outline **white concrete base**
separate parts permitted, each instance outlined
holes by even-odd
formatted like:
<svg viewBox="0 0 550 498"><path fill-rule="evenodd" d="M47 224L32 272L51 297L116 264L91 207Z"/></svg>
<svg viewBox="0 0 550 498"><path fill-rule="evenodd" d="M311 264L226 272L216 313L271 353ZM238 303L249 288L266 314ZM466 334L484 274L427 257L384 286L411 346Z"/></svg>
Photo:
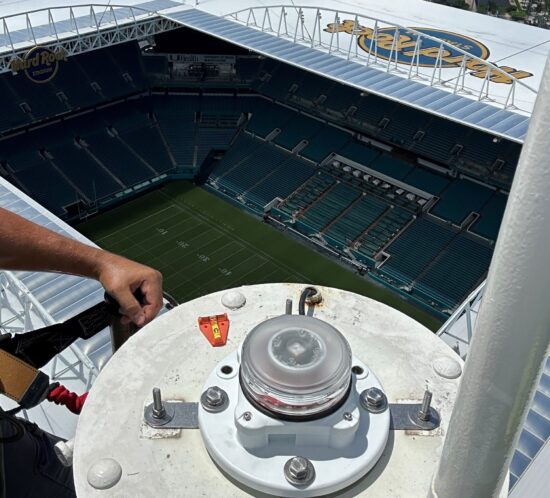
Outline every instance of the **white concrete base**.
<svg viewBox="0 0 550 498"><path fill-rule="evenodd" d="M222 291L179 306L147 326L125 344L106 366L95 383L79 420L75 444L74 463L75 483L79 497L122 497L149 498L153 496L185 497L206 496L223 498L266 495L239 485L213 462L205 447L199 430L163 431L158 429L143 430L143 407L152 401L152 387L159 386L165 400L198 401L206 381L219 363L240 344L246 333L261 321L284 313L286 298L292 298L296 306L303 284L266 284L239 288L247 301L241 309L229 310L221 304ZM441 416L441 427L432 432L414 431L391 431L380 459L367 475L345 490L336 493L338 497L367 496L371 498L426 498L439 456L460 378L448 379L437 374L433 366L434 359L447 356L464 365L459 357L430 331L409 317L385 305L359 295L331 288L319 287L324 299L314 310L313 315L339 328L349 342L352 350L377 376L390 402L420 402L426 387L433 391L433 404ZM122 466L122 478L111 489L99 491L89 486L86 476L91 466L102 458L113 458ZM197 317L217 314L227 312L231 323L226 347L212 348L198 328ZM234 417L227 409L227 417Z"/></svg>

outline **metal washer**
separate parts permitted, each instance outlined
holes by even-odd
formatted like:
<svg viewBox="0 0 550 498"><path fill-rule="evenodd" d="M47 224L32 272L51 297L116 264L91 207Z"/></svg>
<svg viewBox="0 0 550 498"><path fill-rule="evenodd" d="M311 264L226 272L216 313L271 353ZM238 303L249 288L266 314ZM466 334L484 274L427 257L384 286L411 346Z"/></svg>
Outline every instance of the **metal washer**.
<svg viewBox="0 0 550 498"><path fill-rule="evenodd" d="M316 476L314 467L312 463L308 458L304 458L307 462L307 476L303 479L295 479L291 476L290 471L290 466L294 457L287 460L284 466L284 474L287 481L294 486L300 488L304 488L310 485L314 481Z"/></svg>

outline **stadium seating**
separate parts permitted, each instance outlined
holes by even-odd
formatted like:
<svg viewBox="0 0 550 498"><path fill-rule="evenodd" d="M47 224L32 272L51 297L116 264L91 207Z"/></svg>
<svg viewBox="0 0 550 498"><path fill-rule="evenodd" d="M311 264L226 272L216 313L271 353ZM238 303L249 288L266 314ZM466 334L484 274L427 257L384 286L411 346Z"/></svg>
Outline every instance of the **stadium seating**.
<svg viewBox="0 0 550 498"><path fill-rule="evenodd" d="M331 84L325 79L315 74L304 71L301 79L299 80L297 88L294 93L295 96L305 100L312 104L316 101L321 94L327 93Z"/></svg>
<svg viewBox="0 0 550 498"><path fill-rule="evenodd" d="M91 202L96 200L114 194L126 185L109 170L104 168L95 161L82 149L77 149L70 139L52 144L47 150L52 156L52 162L66 177L68 182L76 187Z"/></svg>
<svg viewBox="0 0 550 498"><path fill-rule="evenodd" d="M381 153L365 145L361 144L357 142L351 142L341 149L339 154L360 164L366 166L370 166L379 156Z"/></svg>
<svg viewBox="0 0 550 498"><path fill-rule="evenodd" d="M413 141L410 149L428 158L444 164L448 163L452 158L450 154L453 147L460 142L464 134L464 130L462 126L453 122L434 118L420 130L424 133L423 137Z"/></svg>
<svg viewBox="0 0 550 498"><path fill-rule="evenodd" d="M302 79L303 71L295 67L284 64L276 64L272 67L265 66L267 76L264 81L259 84L257 88L262 93L272 98L283 102L288 98L291 86L296 84Z"/></svg>
<svg viewBox="0 0 550 498"><path fill-rule="evenodd" d="M362 195L360 191L345 182L340 182L335 184L333 189L331 189L329 195L322 196L318 201L310 205L308 210L299 217L300 222L305 224L314 233L322 231L331 221L337 217L352 203Z"/></svg>
<svg viewBox="0 0 550 498"><path fill-rule="evenodd" d="M369 263L381 249L382 250L392 239L396 237L412 218L413 216L411 212L399 207L392 207L391 209L387 209L379 219L371 226L365 232L358 241L360 245L353 251L358 259L363 260L365 256Z"/></svg>
<svg viewBox="0 0 550 498"><path fill-rule="evenodd" d="M291 119L282 126L282 131L273 140L273 142L289 150L293 150L302 140L307 139L316 134L323 126L322 122L313 119L304 115L298 114L299 115L292 116Z"/></svg>
<svg viewBox="0 0 550 498"><path fill-rule="evenodd" d="M247 129L251 132L260 137L265 138L276 128L280 129L290 122L298 116L296 112L287 108L263 100L256 102L252 110L252 116L248 124Z"/></svg>
<svg viewBox="0 0 550 498"><path fill-rule="evenodd" d="M336 185L336 178L322 171L316 171L318 172L302 185L299 189L294 192L292 196L288 197L283 204L279 206L275 213L280 219L288 221L294 218L294 215L300 213L311 204L317 201L320 196L324 194ZM313 229L309 232L313 233Z"/></svg>
<svg viewBox="0 0 550 498"><path fill-rule="evenodd" d="M236 140L233 146L211 173L209 183L236 197L240 196L257 210L262 209L265 204L277 197L286 197L290 194L308 178L313 174L313 165L292 155L273 145L262 141L247 134L241 134Z"/></svg>
<svg viewBox="0 0 550 498"><path fill-rule="evenodd" d="M371 168L387 176L400 180L407 176L412 171L414 167L405 161L385 154L382 154L370 164Z"/></svg>
<svg viewBox="0 0 550 498"><path fill-rule="evenodd" d="M338 153L342 147L351 140L351 135L341 130L328 125L326 125L313 136L309 137L307 146L300 151L300 155L315 162L321 162L331 153Z"/></svg>
<svg viewBox="0 0 550 498"><path fill-rule="evenodd" d="M351 106L356 105L360 98L360 91L348 86L337 83L332 86L332 87L326 94L325 100L320 104L321 106L343 114L347 112Z"/></svg>
<svg viewBox="0 0 550 498"><path fill-rule="evenodd" d="M184 96L177 98L162 96L154 99L154 115L157 121L162 135L168 144L178 166L183 166L194 167L195 163L195 137L196 129L195 112L198 107L199 97L189 96Z"/></svg>
<svg viewBox="0 0 550 498"><path fill-rule="evenodd" d="M397 104L391 103L384 99L374 95L366 95L361 97L357 105L357 109L353 116L354 119L372 126L378 126L383 118L389 115Z"/></svg>
<svg viewBox="0 0 550 498"><path fill-rule="evenodd" d="M1 100L2 111L0 121L0 132L4 132L14 127L49 118L82 108L98 104L107 100L121 97L144 90L148 84L141 62L141 57L137 43L132 42L84 53L60 62L57 74L49 83L37 84L29 80L23 72L14 75L7 73L0 76L0 94L8 97Z"/></svg>
<svg viewBox="0 0 550 498"><path fill-rule="evenodd" d="M387 277L396 285L408 286L410 294L443 310L451 310L463 300L472 289L484 278L491 259L493 249L491 245L454 228L423 216L413 222L411 226L386 249L390 257L379 270L381 274Z"/></svg>
<svg viewBox="0 0 550 498"><path fill-rule="evenodd" d="M251 189L244 194L245 199L249 200L262 207L276 197L286 198L313 174L314 170L313 166L306 162L295 157L288 157L279 167L265 177Z"/></svg>
<svg viewBox="0 0 550 498"><path fill-rule="evenodd" d="M403 177L403 181L407 184L426 192L437 195L448 186L450 180L438 174L429 171L421 167L417 167L407 175Z"/></svg>
<svg viewBox="0 0 550 498"><path fill-rule="evenodd" d="M412 297L440 312L452 310L486 274L506 201L505 194L457 175L463 174L506 190L513 176L520 146L493 137L332 81L273 60L249 56L237 56L234 75L220 82L170 81L163 87L163 77L168 75L167 57L152 54L141 57L137 43L127 43L69 58L52 81L44 85L33 84L23 75L0 75L0 92L8 97L0 102L1 173L60 216L69 217L63 208L78 202L85 215L167 175L191 178L258 215L266 215L368 270L392 287L403 288ZM359 134L392 146L391 152L367 144ZM430 203L414 195L416 188L437 197ZM439 164L433 170L416 163L417 156ZM339 155L343 164L333 163L332 155ZM21 135L13 134L14 127L21 127Z"/></svg>
<svg viewBox="0 0 550 498"><path fill-rule="evenodd" d="M451 309L456 305L463 301L469 292L479 284L485 278L491 259L493 249L489 245L464 234L460 234L454 237L452 241L434 260L416 281L413 292L422 292L426 298L437 301Z"/></svg>
<svg viewBox="0 0 550 498"><path fill-rule="evenodd" d="M458 168L471 175L500 187L509 186L513 175L519 154L520 146L504 140L494 140L493 136L470 129L462 125L396 103L375 95L362 93L346 85L334 83L302 70L266 58L252 85L258 92L276 100L289 103L330 120L341 126L349 126L363 133L417 153L428 159L444 165L453 170ZM496 163L498 171L492 171Z"/></svg>
<svg viewBox="0 0 550 498"><path fill-rule="evenodd" d="M388 122L379 132L378 136L395 144L408 148L412 142L416 132L420 129L430 120L429 116L422 112L405 106L398 106L395 110L388 118Z"/></svg>
<svg viewBox="0 0 550 498"><path fill-rule="evenodd" d="M355 200L337 219L332 221L329 228L325 230L324 237L337 250L342 251L352 242L356 239L377 219L388 209L388 204L381 199L374 196L370 196L363 193L360 197Z"/></svg>
<svg viewBox="0 0 550 498"><path fill-rule="evenodd" d="M451 183L445 191L441 195L441 200L432 208L431 212L435 215L456 224L461 224L468 214L473 211L478 211L487 201L492 195L494 191L486 187L465 179L461 179Z"/></svg>
<svg viewBox="0 0 550 498"><path fill-rule="evenodd" d="M490 240L496 240L502 219L507 200L507 196L501 193L495 193L480 212L480 217L470 228L469 230Z"/></svg>

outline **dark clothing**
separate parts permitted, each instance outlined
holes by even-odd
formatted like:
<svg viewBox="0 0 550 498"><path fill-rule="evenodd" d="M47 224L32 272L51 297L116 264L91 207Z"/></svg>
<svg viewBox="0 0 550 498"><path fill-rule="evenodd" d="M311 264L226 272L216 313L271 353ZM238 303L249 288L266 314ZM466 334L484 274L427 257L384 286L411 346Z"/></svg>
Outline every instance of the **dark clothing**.
<svg viewBox="0 0 550 498"><path fill-rule="evenodd" d="M0 472L4 471L5 498L76 498L72 472L72 467L64 467L55 454L54 445L61 439L42 430L35 424L18 417L6 414L0 408L0 443L2 444L4 469L0 468ZM0 478L0 494L2 489L2 483Z"/></svg>

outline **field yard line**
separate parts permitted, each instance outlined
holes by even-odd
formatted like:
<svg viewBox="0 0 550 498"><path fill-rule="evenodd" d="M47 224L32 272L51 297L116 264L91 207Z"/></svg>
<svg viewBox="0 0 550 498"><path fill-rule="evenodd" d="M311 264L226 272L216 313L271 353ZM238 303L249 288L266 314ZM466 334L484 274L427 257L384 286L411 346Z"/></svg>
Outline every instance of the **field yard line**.
<svg viewBox="0 0 550 498"><path fill-rule="evenodd" d="M195 240L207 234L212 230L208 227L207 230L201 232L193 237L189 239L184 241L190 243ZM164 256L172 252L182 248L178 246L176 241L175 247L169 249L162 253ZM151 251L152 251L161 246L168 241L166 240L161 243L148 246ZM219 240L210 238L209 242L201 246L197 249L191 249L191 251L199 250L214 240ZM185 236L182 233L181 236ZM183 250L190 249L187 248ZM180 235L177 236L180 238Z"/></svg>
<svg viewBox="0 0 550 498"><path fill-rule="evenodd" d="M271 264L271 261L264 260L260 266L255 267L249 271L243 274L242 273L238 274L237 278L230 280L226 288L231 288L236 284L232 283L235 281L243 280L249 275L256 272L266 264ZM180 285L177 286L174 292L178 289L184 284L188 282L192 282L198 275L190 279L188 279ZM249 260L245 260L237 266L248 261ZM243 285L253 285L251 284L240 284Z"/></svg>
<svg viewBox="0 0 550 498"><path fill-rule="evenodd" d="M225 244L221 247L220 247L213 252L209 254L205 254L210 258L214 256L214 254L215 254L224 249L232 244L237 244L238 248L239 246L239 251L236 253L234 252L221 260L221 261L216 263L216 264L220 264L236 254L241 250L245 250L247 249L243 247L236 241L232 241L232 240ZM183 258L179 258L173 262L176 264L178 264L178 262ZM205 245L211 244L210 243L214 240L219 240L217 239L212 239L211 241L206 244ZM199 251L206 246L201 246L197 251Z"/></svg>
<svg viewBox="0 0 550 498"><path fill-rule="evenodd" d="M194 252L202 250L206 246L210 244L214 241L224 238L226 239L225 234L221 234L210 226L204 228L204 230L195 236L184 241L191 244L191 242L199 238L204 235L208 235L210 232L214 232L215 235L221 235L215 238L211 236L209 240L205 243L201 245L196 248L185 248L184 250L189 252L189 256L193 254ZM176 244L176 247L170 248L162 254L165 256L179 249L183 249ZM152 250L162 245L164 242L163 243L150 246L149 249ZM191 228L203 225L200 223ZM184 237L186 232L180 235ZM230 241L238 244L238 241ZM173 227L168 229L173 231ZM178 233L178 239L180 236Z"/></svg>
<svg viewBox="0 0 550 498"><path fill-rule="evenodd" d="M183 280L182 284L178 284L174 291L180 288L184 283L192 282L206 272L212 271L212 267L209 267L190 278ZM233 274L236 268L242 264L248 261L248 259L244 259L238 264L230 269ZM238 253L238 252L230 255L220 261L215 265L221 264L228 259ZM172 274L172 278L178 274L186 271L186 268L183 268ZM241 273L236 280L240 280L243 276ZM246 248L241 246L241 250L246 251ZM225 276L221 275L219 276L223 278ZM230 283L234 280L232 279Z"/></svg>
<svg viewBox="0 0 550 498"><path fill-rule="evenodd" d="M154 215L150 215L146 218L150 218L168 209L175 209L174 215L161 221L165 222L166 230L172 230L176 227L182 223L187 223L192 220L196 224L189 228L193 228L202 224L202 223L192 219L193 218L178 219L175 224L172 224L174 218L179 218L181 215L181 211L177 205L174 204L158 212ZM150 224L149 226L143 228L138 231L133 231L130 233L134 236L142 234L151 228ZM120 231L125 231L130 226L124 228Z"/></svg>
<svg viewBox="0 0 550 498"><path fill-rule="evenodd" d="M125 226L123 230L125 230L132 226L142 222L147 219L155 216L162 212L172 208L173 207L175 206L171 205L147 216L130 224L126 225ZM95 243L99 244L101 241L114 235L118 235L122 232L118 231L107 235L106 236L96 240Z"/></svg>
<svg viewBox="0 0 550 498"><path fill-rule="evenodd" d="M150 248L146 248L136 242L136 244L139 248L143 250L154 259L156 259L159 257L156 253L151 251ZM189 254L172 261L171 266L175 265L179 266L178 262L182 260L187 260L188 262L193 254ZM171 274L172 278L173 277L182 272L186 271L189 264L183 265L184 267ZM226 244L222 247L226 247L234 243L238 245L240 249L239 253L241 250L246 251L246 248L242 247L237 241L231 241ZM237 253L232 253L218 263L219 264L223 262L227 259L235 255ZM210 266L203 271L201 271L198 275L202 274L205 271L211 271L212 269ZM206 245L212 242L212 238L210 241ZM192 253L196 253L195 249ZM185 281L189 281L192 279L188 279ZM194 261L193 264L197 264ZM203 247L202 245L199 249Z"/></svg>
<svg viewBox="0 0 550 498"><path fill-rule="evenodd" d="M294 273L304 279L305 282L306 277L298 272L293 271L293 269L284 264L281 263L276 259L272 257L263 251L256 248L247 242L246 242L235 234L233 238L239 239L240 243L244 246L248 247L254 252L263 254L266 259L277 262L279 267L284 268L292 273ZM192 209L186 206L175 200L163 192L160 192L161 194L170 199L176 204L183 210L188 212ZM200 213L195 211L196 216L209 222L211 221L208 218ZM216 226L215 229L220 231L227 235L232 235L225 230L223 230L220 226Z"/></svg>

